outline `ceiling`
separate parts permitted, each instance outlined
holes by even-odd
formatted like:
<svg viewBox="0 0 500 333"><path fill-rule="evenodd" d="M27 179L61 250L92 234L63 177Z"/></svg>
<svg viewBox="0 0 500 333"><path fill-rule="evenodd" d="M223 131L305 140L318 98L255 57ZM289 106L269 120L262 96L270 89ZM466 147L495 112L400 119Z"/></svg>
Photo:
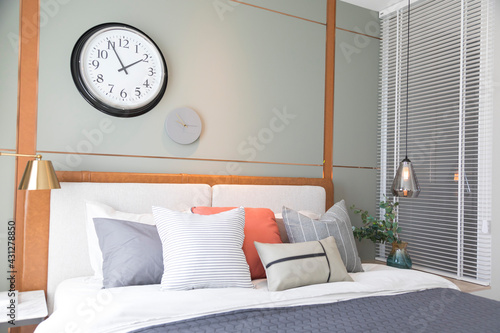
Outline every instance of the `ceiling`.
<svg viewBox="0 0 500 333"><path fill-rule="evenodd" d="M373 10L378 12L394 4L403 1L401 0L342 0L342 1Z"/></svg>

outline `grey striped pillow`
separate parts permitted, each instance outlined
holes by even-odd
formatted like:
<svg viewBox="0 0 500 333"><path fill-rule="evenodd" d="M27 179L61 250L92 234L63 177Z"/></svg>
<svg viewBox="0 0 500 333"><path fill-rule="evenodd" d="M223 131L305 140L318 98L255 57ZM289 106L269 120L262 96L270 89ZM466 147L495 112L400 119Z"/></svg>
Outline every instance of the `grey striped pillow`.
<svg viewBox="0 0 500 333"><path fill-rule="evenodd" d="M162 244L164 271L161 282L161 288L165 290L185 290L203 288L245 287L252 288L249 268L242 249L244 234L244 208L239 208L213 215L186 214L160 207L152 207L153 215Z"/></svg>
<svg viewBox="0 0 500 333"><path fill-rule="evenodd" d="M352 231L352 227L344 199L332 206L319 220L314 220L305 216L294 210L283 206L282 214L288 237L291 243L319 240L332 236L335 238L339 252L348 272L362 272L363 270Z"/></svg>

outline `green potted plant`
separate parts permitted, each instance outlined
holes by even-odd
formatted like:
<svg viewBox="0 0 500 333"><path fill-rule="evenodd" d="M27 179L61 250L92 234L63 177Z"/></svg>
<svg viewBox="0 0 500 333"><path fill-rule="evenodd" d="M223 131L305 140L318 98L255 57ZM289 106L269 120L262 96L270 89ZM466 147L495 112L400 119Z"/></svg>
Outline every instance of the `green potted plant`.
<svg viewBox="0 0 500 333"><path fill-rule="evenodd" d="M412 268L412 262L410 257L406 250L407 242L403 242L400 237L401 228L398 223L397 218L397 208L400 202L390 201L386 196L384 201L380 201L379 207L384 209L384 219L379 219L370 215L368 211L357 208L353 205L349 208L356 214L360 215L363 223L362 227L353 226L353 235L360 241L367 238L375 243L387 243L392 244L392 249L387 259L387 265L400 268Z"/></svg>

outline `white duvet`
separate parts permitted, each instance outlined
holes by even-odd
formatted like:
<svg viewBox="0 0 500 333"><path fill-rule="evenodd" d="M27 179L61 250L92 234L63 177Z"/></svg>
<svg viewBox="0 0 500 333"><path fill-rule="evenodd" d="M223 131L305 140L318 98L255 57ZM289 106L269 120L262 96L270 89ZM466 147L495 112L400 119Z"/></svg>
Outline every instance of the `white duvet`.
<svg viewBox="0 0 500 333"><path fill-rule="evenodd" d="M77 278L64 281L57 289L55 297L55 308L53 314L38 326L35 332L42 333L125 332L148 326L216 313L248 308L263 308L314 304L340 301L369 296L390 295L433 288L449 288L458 289L453 283L441 277L413 270L403 270L375 264L363 264L365 272L350 274L355 282L340 282L321 284L275 292L268 292L266 279L253 281L255 288L237 288L203 289L184 291L160 291L160 285L153 285L103 289L101 281L88 277Z"/></svg>

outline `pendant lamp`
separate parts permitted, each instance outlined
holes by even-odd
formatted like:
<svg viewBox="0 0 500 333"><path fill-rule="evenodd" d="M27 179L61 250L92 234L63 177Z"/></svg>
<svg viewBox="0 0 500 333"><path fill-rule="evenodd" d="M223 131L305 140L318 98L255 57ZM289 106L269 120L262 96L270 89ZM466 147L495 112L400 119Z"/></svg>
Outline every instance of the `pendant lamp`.
<svg viewBox="0 0 500 333"><path fill-rule="evenodd" d="M408 108L409 72L410 28L410 0L408 0L408 21L407 56L407 63L406 108L406 133L405 144L406 148L405 157L400 163L395 176L391 189L394 196L401 197L417 198L420 192L420 187L412 163L408 158L407 154L408 150Z"/></svg>

